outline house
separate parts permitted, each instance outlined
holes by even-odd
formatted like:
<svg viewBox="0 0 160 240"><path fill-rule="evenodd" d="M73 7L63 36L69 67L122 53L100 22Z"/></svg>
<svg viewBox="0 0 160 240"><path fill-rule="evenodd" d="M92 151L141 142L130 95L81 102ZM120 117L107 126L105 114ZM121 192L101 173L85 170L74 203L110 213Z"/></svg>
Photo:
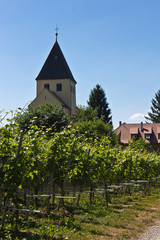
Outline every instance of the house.
<svg viewBox="0 0 160 240"><path fill-rule="evenodd" d="M140 138L145 139L147 143L149 143L155 148L160 148L160 123L144 123L142 122L138 124L133 124L121 123L120 121L119 126L116 130L115 128L115 133L120 135L120 142L125 145L126 144L134 138L136 140L138 140Z"/></svg>
<svg viewBox="0 0 160 240"><path fill-rule="evenodd" d="M57 40L58 33L56 31L56 40L45 62L36 79L37 83L37 91L36 98L31 102L30 106L34 107L47 103L55 104L61 107L68 116L73 116L76 112L76 82L69 67L67 63L60 47Z"/></svg>

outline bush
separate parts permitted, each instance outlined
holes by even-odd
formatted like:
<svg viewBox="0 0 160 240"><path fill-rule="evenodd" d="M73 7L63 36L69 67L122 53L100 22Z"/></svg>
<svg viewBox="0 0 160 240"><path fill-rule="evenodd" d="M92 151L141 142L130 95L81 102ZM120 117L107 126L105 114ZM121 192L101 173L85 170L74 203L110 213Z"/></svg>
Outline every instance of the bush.
<svg viewBox="0 0 160 240"><path fill-rule="evenodd" d="M20 127L20 129L25 131L29 129L32 124L36 125L41 128L49 129L53 132L58 131L60 131L62 127L66 126L68 123L69 122L68 117L61 108L55 105L49 104L48 103L46 104L37 106L36 108L28 107L23 113L19 113L17 117L16 118L16 123L18 123Z"/></svg>

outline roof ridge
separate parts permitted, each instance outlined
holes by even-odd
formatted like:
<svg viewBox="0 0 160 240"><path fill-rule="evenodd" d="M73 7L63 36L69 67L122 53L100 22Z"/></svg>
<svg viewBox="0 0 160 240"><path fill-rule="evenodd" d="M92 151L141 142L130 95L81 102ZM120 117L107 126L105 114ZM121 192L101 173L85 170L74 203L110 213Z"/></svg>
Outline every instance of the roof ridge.
<svg viewBox="0 0 160 240"><path fill-rule="evenodd" d="M58 96L55 92L48 89L47 89L50 93L56 97L62 104L64 107L65 105L65 107L70 109L70 107Z"/></svg>

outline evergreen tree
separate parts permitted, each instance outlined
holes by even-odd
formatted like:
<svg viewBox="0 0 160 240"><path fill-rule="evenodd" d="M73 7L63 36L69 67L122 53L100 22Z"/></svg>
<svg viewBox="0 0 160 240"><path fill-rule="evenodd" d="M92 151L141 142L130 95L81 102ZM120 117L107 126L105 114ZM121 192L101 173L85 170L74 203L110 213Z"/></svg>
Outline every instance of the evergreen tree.
<svg viewBox="0 0 160 240"><path fill-rule="evenodd" d="M104 90L102 88L98 83L96 86L96 87L91 90L89 97L88 105L91 106L94 110L96 107L97 111L97 116L98 118L103 120L106 123L112 124L112 120L111 111L107 102L107 101Z"/></svg>
<svg viewBox="0 0 160 240"><path fill-rule="evenodd" d="M151 108L151 112L148 113L148 116L145 117L146 119L154 123L160 123L160 90L157 90L159 91L155 94L155 98L153 98L151 102L152 104Z"/></svg>

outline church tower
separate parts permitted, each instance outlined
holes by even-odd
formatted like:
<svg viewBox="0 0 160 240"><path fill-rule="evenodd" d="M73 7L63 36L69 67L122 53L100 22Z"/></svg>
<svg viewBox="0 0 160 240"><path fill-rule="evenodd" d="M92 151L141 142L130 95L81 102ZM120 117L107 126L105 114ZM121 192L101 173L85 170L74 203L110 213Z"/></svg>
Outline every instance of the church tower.
<svg viewBox="0 0 160 240"><path fill-rule="evenodd" d="M57 27L56 29L56 40L45 62L36 79L37 83L37 95L30 105L33 107L47 103L55 104L62 107L66 114L70 116L74 115L76 111L76 82L67 63L59 45L57 39L58 34L57 31Z"/></svg>

